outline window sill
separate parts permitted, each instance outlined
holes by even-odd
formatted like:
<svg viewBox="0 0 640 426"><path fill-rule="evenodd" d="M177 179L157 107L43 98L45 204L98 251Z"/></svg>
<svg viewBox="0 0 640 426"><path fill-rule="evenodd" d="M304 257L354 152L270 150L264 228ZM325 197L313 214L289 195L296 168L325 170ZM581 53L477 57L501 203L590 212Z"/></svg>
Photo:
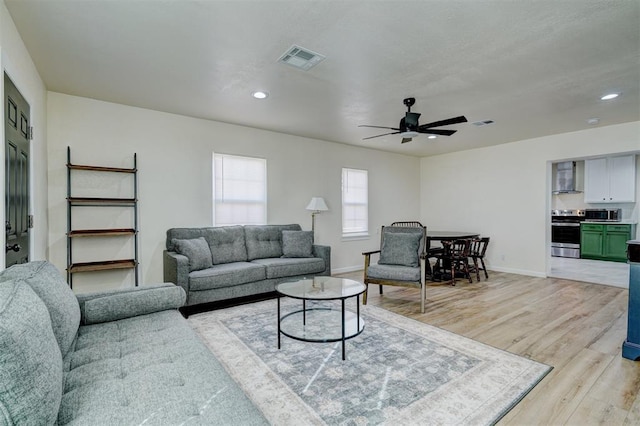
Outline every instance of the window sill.
<svg viewBox="0 0 640 426"><path fill-rule="evenodd" d="M343 234L342 237L342 241L353 241L366 240L370 239L370 236L368 232L364 233Z"/></svg>

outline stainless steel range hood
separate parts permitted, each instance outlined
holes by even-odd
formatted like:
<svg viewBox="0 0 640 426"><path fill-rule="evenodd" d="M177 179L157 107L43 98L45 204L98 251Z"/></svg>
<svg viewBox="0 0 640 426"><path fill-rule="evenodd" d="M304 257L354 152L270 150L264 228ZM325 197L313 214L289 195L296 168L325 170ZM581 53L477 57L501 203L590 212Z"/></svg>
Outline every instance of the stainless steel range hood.
<svg viewBox="0 0 640 426"><path fill-rule="evenodd" d="M583 192L576 189L576 163L572 161L568 161L564 162L556 163L555 189L552 194L574 194Z"/></svg>

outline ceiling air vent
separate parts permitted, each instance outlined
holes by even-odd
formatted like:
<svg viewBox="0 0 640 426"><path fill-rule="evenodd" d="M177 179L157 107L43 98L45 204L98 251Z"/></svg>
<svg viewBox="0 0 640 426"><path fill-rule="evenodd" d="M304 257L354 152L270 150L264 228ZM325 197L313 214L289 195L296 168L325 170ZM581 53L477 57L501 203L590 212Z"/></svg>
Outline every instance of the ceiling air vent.
<svg viewBox="0 0 640 426"><path fill-rule="evenodd" d="M491 124L495 123L494 122L493 120L481 120L483 121L478 121L471 123L474 125L479 127Z"/></svg>
<svg viewBox="0 0 640 426"><path fill-rule="evenodd" d="M280 57L278 61L306 71L310 69L325 59L325 56L319 54L310 50L294 45L285 53Z"/></svg>

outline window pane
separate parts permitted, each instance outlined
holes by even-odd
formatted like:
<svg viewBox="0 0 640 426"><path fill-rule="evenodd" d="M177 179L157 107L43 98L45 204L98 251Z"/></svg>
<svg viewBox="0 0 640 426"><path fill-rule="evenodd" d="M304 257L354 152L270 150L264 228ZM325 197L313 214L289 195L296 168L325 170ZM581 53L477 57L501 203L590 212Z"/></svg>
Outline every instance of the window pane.
<svg viewBox="0 0 640 426"><path fill-rule="evenodd" d="M266 160L247 157L242 157L218 154L214 154L214 218L213 222L215 226L243 224L266 224Z"/></svg>
<svg viewBox="0 0 640 426"><path fill-rule="evenodd" d="M368 172L364 170L348 169L344 168L342 172L342 222L343 234L364 233L368 232Z"/></svg>

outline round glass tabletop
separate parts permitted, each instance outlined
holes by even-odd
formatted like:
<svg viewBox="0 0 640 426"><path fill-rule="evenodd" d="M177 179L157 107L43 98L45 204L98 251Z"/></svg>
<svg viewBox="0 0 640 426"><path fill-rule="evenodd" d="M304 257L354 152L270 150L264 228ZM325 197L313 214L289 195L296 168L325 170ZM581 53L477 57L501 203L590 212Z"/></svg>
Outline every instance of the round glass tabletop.
<svg viewBox="0 0 640 426"><path fill-rule="evenodd" d="M282 295L289 297L307 300L329 300L344 299L361 294L366 290L366 286L363 284L354 280L324 276L321 276L313 278L290 282L281 283L275 286L275 290Z"/></svg>

